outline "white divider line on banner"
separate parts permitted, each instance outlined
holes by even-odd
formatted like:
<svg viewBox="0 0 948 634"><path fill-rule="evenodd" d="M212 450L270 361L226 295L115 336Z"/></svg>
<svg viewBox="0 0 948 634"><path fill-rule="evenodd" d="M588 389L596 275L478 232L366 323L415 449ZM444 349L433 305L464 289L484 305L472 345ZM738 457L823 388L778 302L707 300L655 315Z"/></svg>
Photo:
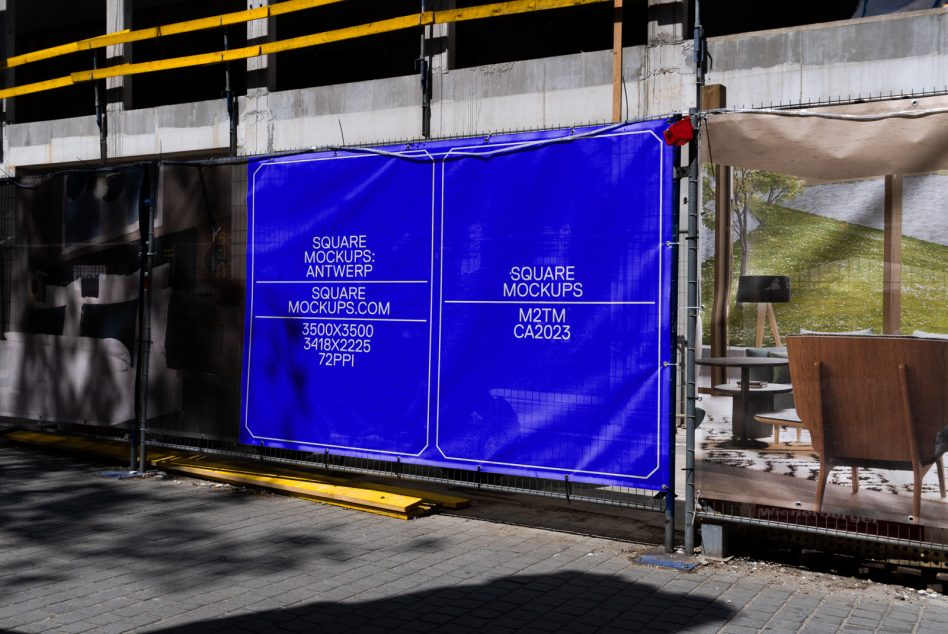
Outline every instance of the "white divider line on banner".
<svg viewBox="0 0 948 634"><path fill-rule="evenodd" d="M255 319L295 320L312 321L354 321L377 322L419 323L428 323L428 320L424 319L392 318L371 318L349 317L302 316L261 315L255 315Z"/></svg>
<svg viewBox="0 0 948 634"><path fill-rule="evenodd" d="M443 300L447 304L510 304L521 305L525 304L548 305L656 305L656 301L571 301L519 300Z"/></svg>
<svg viewBox="0 0 948 634"><path fill-rule="evenodd" d="M336 279L332 280L328 279L311 279L307 280L254 280L258 284L306 284L310 285L329 284L356 284L360 285L369 284L429 284L429 280L376 280L354 279Z"/></svg>

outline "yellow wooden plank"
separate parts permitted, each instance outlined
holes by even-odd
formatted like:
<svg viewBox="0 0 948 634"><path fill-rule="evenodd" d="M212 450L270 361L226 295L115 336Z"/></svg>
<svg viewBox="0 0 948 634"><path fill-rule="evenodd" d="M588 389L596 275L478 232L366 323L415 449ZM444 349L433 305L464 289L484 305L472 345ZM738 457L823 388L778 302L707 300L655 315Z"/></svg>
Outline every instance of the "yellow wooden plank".
<svg viewBox="0 0 948 634"><path fill-rule="evenodd" d="M256 56L260 55L260 45L238 49L200 54L132 64L124 64L100 69L80 71L71 74L69 78L72 83L78 83L112 77L132 75L167 70L227 62ZM0 91L1 97L4 91Z"/></svg>
<svg viewBox="0 0 948 634"><path fill-rule="evenodd" d="M219 480L292 492L304 495L399 513L408 513L414 508L422 504L422 500L417 497L411 497L357 488L262 475L240 470L224 470L174 464L170 470L209 477Z"/></svg>
<svg viewBox="0 0 948 634"><path fill-rule="evenodd" d="M303 48L400 30L433 23L433 15L431 11L426 13L406 16L314 34L262 44L260 48L262 54L270 54Z"/></svg>
<svg viewBox="0 0 948 634"><path fill-rule="evenodd" d="M448 509L455 510L466 508L470 506L471 500L463 497L407 487L401 487L371 482L366 482L355 480L351 484L365 486L376 490L407 495L416 495L426 502L432 503Z"/></svg>
<svg viewBox="0 0 948 634"><path fill-rule="evenodd" d="M341 0L291 0L289 1L272 4L267 7L269 16L274 17L301 10L334 3Z"/></svg>
<svg viewBox="0 0 948 634"><path fill-rule="evenodd" d="M73 83L95 80L232 61L390 32L435 23L443 23L477 19L534 11L597 3L606 0L513 0L513 1L460 9L410 15L314 34L232 50L136 63L74 73L70 76Z"/></svg>
<svg viewBox="0 0 948 634"><path fill-rule="evenodd" d="M200 455L186 456L170 456L162 460L154 460L154 465L162 467L170 467L174 465L195 466L224 471L244 471L266 476L290 480L342 485L411 497L417 497L427 502L451 509L467 508L470 504L470 500L462 497L372 481L366 481L351 477L341 477L280 467L273 465L254 465L243 468L217 460L212 456Z"/></svg>
<svg viewBox="0 0 948 634"><path fill-rule="evenodd" d="M159 34L158 26L133 31L127 30L95 37L80 41L76 43L79 50L91 50L101 48L108 46L156 38ZM28 61L36 61L34 58Z"/></svg>
<svg viewBox="0 0 948 634"><path fill-rule="evenodd" d="M406 520L427 514L431 509L423 505L416 506L408 512L401 512L357 504L338 499L330 499L302 491L297 491L269 486L259 487L278 491L299 498L349 509L376 514L397 519ZM225 473L209 469L204 469L180 467L174 467L171 471L222 483L250 486L260 486L251 482L244 482L232 477Z"/></svg>
<svg viewBox="0 0 948 634"><path fill-rule="evenodd" d="M127 461L129 457L129 447L127 442L116 441L103 439L95 439L42 432L15 431L6 434L6 437L17 442L64 451L72 451L114 459L121 461ZM167 451L155 448L149 448L149 460L156 458L167 458Z"/></svg>
<svg viewBox="0 0 948 634"><path fill-rule="evenodd" d="M74 83L71 77L63 77L19 86L0 90L0 99L2 99L40 92L68 86Z"/></svg>
<svg viewBox="0 0 948 634"><path fill-rule="evenodd" d="M117 456L117 447L107 441L103 443L83 438L29 431L15 431L7 434L6 437L16 442L55 449L76 451L109 457ZM127 455L127 444L124 451Z"/></svg>
<svg viewBox="0 0 948 634"><path fill-rule="evenodd" d="M4 62L0 62L0 68L11 68L33 62L52 58L80 51L145 40L159 37L210 29L299 11L340 2L344 0L289 0L274 5L203 18L143 29L121 31L48 48L7 58Z"/></svg>
<svg viewBox="0 0 948 634"><path fill-rule="evenodd" d="M431 512L434 506L456 509L468 507L471 500L462 497L375 482L367 482L347 477L338 477L291 469L269 464L257 464L241 466L218 456L168 449L149 447L148 463L163 470L224 481L227 476L244 474L249 477L243 484L272 488L313 500L320 492L306 485L323 485L335 487L337 491L358 490L371 492L358 499L333 498L333 503L349 508L379 512L384 515L403 519ZM25 444L64 451L74 451L122 461L128 459L128 446L126 442L78 437L44 432L14 431L5 436L11 440ZM390 502L404 500L419 500L420 504L394 504L394 508L381 509L377 503L384 494ZM370 502L375 508L367 507Z"/></svg>
<svg viewBox="0 0 948 634"><path fill-rule="evenodd" d="M36 61L73 53L80 50L78 41L53 47L8 58L2 66L8 68Z"/></svg>
<svg viewBox="0 0 948 634"><path fill-rule="evenodd" d="M598 3L607 0L514 0L507 2L405 16L386 20L237 49L131 64L125 64L112 67L73 73L69 76L22 86L0 90L0 99L13 97L62 87L81 82L189 67L227 62L378 34L435 23L446 23ZM340 0L297 0L310 3L305 8ZM205 24L222 16L194 21ZM134 32L125 33L125 37L140 37ZM117 44L119 37L107 41ZM157 27L166 33L169 27ZM200 28L211 28L205 25Z"/></svg>
<svg viewBox="0 0 948 634"><path fill-rule="evenodd" d="M599 3L606 0L513 0L506 2L501 2L458 9L448 9L435 12L434 21L439 24L473 20L511 15L536 11L564 8Z"/></svg>

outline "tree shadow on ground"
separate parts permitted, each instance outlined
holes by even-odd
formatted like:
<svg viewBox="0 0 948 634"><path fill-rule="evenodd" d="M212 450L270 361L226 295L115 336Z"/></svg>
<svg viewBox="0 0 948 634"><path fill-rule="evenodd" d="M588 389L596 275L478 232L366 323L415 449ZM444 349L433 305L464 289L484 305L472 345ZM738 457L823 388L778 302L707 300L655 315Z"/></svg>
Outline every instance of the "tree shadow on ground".
<svg viewBox="0 0 948 634"><path fill-rule="evenodd" d="M176 591L205 586L211 580L221 581L258 572L296 570L307 555L332 560L348 558L349 546L311 531L289 508L250 503L261 499L257 492L201 483L204 494L195 497L190 484L134 479L118 481L98 476L103 468L56 455L12 449L0 436L0 483L0 549L6 553L0 560L0 593L59 583L81 576L84 568L117 567L146 585ZM288 513L286 522L275 528L269 523L267 534L251 534L236 528L272 518L274 514Z"/></svg>
<svg viewBox="0 0 948 634"><path fill-rule="evenodd" d="M183 634L213 631L387 632L396 631L559 631L588 632L621 630L670 632L703 628L715 629L735 615L734 609L711 597L665 591L613 576L584 572L560 572L548 575L507 576L481 584L463 584L411 592L365 601L317 601L284 608L245 613L151 630L155 632Z"/></svg>

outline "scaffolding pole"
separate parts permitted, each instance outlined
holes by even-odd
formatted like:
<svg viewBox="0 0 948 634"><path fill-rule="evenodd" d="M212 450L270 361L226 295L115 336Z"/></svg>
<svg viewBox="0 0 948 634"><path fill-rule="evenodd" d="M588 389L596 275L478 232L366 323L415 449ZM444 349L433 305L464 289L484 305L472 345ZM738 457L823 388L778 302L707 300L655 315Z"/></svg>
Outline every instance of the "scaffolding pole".
<svg viewBox="0 0 948 634"><path fill-rule="evenodd" d="M695 1L694 52L696 65L695 74L695 108L691 111L692 125L696 132L689 146L688 222L687 245L687 302L686 397L685 490L685 514L684 549L686 555L693 555L695 547L695 517L696 505L695 482L695 447L696 379L695 364L698 312L700 308L698 269L698 219L700 189L699 140L700 112L702 104L702 90L704 85L707 62L706 42L700 19L700 0Z"/></svg>

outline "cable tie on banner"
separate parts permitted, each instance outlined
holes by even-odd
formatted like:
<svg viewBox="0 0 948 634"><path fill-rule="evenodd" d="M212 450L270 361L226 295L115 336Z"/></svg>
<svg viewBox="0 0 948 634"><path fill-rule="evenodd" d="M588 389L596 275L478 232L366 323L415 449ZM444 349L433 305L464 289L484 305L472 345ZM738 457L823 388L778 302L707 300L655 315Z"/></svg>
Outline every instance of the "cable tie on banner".
<svg viewBox="0 0 948 634"><path fill-rule="evenodd" d="M678 367L679 364L675 363L671 363L667 361L663 361L662 365L666 368L671 367Z"/></svg>
<svg viewBox="0 0 948 634"><path fill-rule="evenodd" d="M665 241L665 246L667 247L676 246L677 246L681 243L678 241Z"/></svg>

